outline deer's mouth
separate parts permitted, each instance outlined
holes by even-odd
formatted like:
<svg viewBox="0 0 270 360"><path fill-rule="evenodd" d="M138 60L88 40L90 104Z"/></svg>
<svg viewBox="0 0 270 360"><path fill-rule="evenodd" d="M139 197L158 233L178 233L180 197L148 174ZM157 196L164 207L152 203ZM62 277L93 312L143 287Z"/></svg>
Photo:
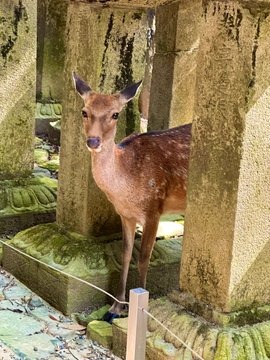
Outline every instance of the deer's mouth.
<svg viewBox="0 0 270 360"><path fill-rule="evenodd" d="M88 146L87 147L90 152L94 152L99 153L102 149L102 145L100 145L96 148L92 148Z"/></svg>
<svg viewBox="0 0 270 360"><path fill-rule="evenodd" d="M101 144L98 148L92 149L92 151L97 153L101 152L102 148Z"/></svg>

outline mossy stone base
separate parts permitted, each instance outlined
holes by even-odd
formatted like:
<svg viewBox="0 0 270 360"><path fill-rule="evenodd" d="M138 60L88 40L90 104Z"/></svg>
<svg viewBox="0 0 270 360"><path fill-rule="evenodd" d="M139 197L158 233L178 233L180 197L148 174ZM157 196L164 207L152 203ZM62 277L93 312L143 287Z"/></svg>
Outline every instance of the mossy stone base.
<svg viewBox="0 0 270 360"><path fill-rule="evenodd" d="M254 304L252 307L239 309L241 310L227 312L223 312L214 308L210 305L203 302L199 301L191 294L176 290L171 293L168 296L170 300L181 305L185 307L185 309L193 313L195 313L201 316L207 320L223 326L240 326L249 325L261 322L270 320L270 304L266 304L262 306L258 306Z"/></svg>
<svg viewBox="0 0 270 360"><path fill-rule="evenodd" d="M42 168L46 169L50 171L58 171L59 167L59 155L57 154L49 154L47 150L38 148L34 150L34 155L36 163Z"/></svg>
<svg viewBox="0 0 270 360"><path fill-rule="evenodd" d="M57 181L46 177L38 177L36 178L31 178L12 180L6 180L0 181L0 234L8 231L13 233L39 223L52 221L55 219L56 205L56 201Z"/></svg>
<svg viewBox="0 0 270 360"><path fill-rule="evenodd" d="M270 355L270 321L266 321L261 323L240 327L218 326L190 313L186 312L181 306L168 300L168 298L162 298L150 301L149 312L153 315L205 360L234 360L269 359ZM194 354L183 346L182 343L171 335L152 319L149 318L148 323L147 343L146 352L146 360L169 360L191 359L196 358ZM127 319L119 319L113 322L113 353L118 356L124 358L125 354L127 325Z"/></svg>
<svg viewBox="0 0 270 360"><path fill-rule="evenodd" d="M102 320L104 315L109 311L110 305L107 304L90 313L91 314L80 313L74 314L77 322L82 325L87 327L89 323L95 320Z"/></svg>
<svg viewBox="0 0 270 360"><path fill-rule="evenodd" d="M112 325L105 321L101 321L95 320L89 323L87 327L87 333L89 337L93 340L98 342L101 345L109 349L113 348L112 347Z"/></svg>
<svg viewBox="0 0 270 360"><path fill-rule="evenodd" d="M94 239L89 239L74 233L67 232L53 223L36 226L20 232L7 243L15 247L12 249L4 244L3 261L4 267L25 284L55 307L65 313L70 313L82 310L90 306L99 306L112 301L106 295L81 282L70 277L69 274L90 282L111 293L115 294L118 283L121 266L121 260L122 241L112 241L108 243L99 243ZM178 278L181 247L181 240L175 239L171 240L157 240L153 253L149 270L147 287L152 295L163 295L178 287ZM140 241L136 240L129 273L128 288L138 287L138 279L137 262L140 245ZM16 248L42 261L44 265L17 252ZM47 267L47 264L64 271L66 275L62 274Z"/></svg>
<svg viewBox="0 0 270 360"><path fill-rule="evenodd" d="M128 318L120 318L114 320L112 326L112 332L113 336L112 341L112 349L113 353L123 359L125 358L126 354L127 331L128 325Z"/></svg>

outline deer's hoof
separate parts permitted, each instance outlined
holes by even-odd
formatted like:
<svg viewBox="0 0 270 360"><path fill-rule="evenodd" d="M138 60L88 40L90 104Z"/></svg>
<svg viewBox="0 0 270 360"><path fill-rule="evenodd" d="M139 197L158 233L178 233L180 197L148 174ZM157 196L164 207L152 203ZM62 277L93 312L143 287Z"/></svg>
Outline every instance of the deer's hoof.
<svg viewBox="0 0 270 360"><path fill-rule="evenodd" d="M122 315L108 311L103 317L103 320L111 324L112 324L113 320L117 318L121 318L119 317Z"/></svg>
<svg viewBox="0 0 270 360"><path fill-rule="evenodd" d="M123 317L125 317L120 314L115 313L108 311L103 317L103 321L105 321L111 324L112 324L112 323L114 319Z"/></svg>

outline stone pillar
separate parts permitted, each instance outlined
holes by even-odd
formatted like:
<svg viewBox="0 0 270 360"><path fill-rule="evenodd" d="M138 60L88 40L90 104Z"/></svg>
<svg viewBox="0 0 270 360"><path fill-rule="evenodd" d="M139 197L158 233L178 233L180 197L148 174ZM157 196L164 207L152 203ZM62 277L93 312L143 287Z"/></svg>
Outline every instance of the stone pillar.
<svg viewBox="0 0 270 360"><path fill-rule="evenodd" d="M37 46L37 100L43 102L61 102L63 97L63 88L62 83L58 80L63 78L65 55L65 31L67 15L68 2L65 0L39 0L37 5L38 7L38 20L37 37L38 41Z"/></svg>
<svg viewBox="0 0 270 360"><path fill-rule="evenodd" d="M51 221L55 217L56 197L56 186L51 184L50 179L38 179L31 178L34 162L34 133L35 99L36 59L37 3L33 0L8 0L0 2L0 127L0 232L13 232L42 221Z"/></svg>
<svg viewBox="0 0 270 360"><path fill-rule="evenodd" d="M0 3L0 84L1 82L0 92L0 180L27 176L31 173L33 165L34 119L35 89L36 47L36 2L29 0L17 1L19 0L8 0Z"/></svg>
<svg viewBox="0 0 270 360"><path fill-rule="evenodd" d="M40 0L37 4L37 19L38 23L37 32L37 73L36 96L37 101L36 108L36 122L35 129L37 135L47 135L50 142L59 145L60 137L60 130L62 111L62 101L64 93L64 89L60 80L63 79L64 71L64 65L66 52L65 41L65 32L67 16L68 1L64 0Z"/></svg>
<svg viewBox="0 0 270 360"><path fill-rule="evenodd" d="M168 5L158 6L156 10L156 32L155 36L156 50L154 57L150 99L149 118L149 129L162 129L175 126L182 124L191 122L193 118L196 74L196 62L199 43L201 11L201 1L195 0L188 1L180 0Z"/></svg>
<svg viewBox="0 0 270 360"><path fill-rule="evenodd" d="M230 312L260 306L270 302L270 186L270 51L269 46L270 24L270 5L261 5L256 2L206 1L204 5L204 15L200 49L198 57L196 115L193 127L193 141L190 166L184 241L180 277L180 286L183 291L190 293L199 301L207 304L218 312Z"/></svg>
<svg viewBox="0 0 270 360"><path fill-rule="evenodd" d="M74 89L71 77L72 70L76 70L81 77L87 80L93 89L108 93L112 93L123 88L128 84L141 79L144 73L147 27L148 27L146 11L114 8L102 8L79 2L70 2L68 12L66 71L64 83L65 94L63 107L64 111L61 130L62 130L57 218L58 223L69 229L85 235L111 233L120 231L120 220L115 214L112 206L95 184L91 174L90 155L86 148L83 134L80 114L83 102ZM122 138L139 128L140 116L134 103L130 103L119 122L118 138Z"/></svg>

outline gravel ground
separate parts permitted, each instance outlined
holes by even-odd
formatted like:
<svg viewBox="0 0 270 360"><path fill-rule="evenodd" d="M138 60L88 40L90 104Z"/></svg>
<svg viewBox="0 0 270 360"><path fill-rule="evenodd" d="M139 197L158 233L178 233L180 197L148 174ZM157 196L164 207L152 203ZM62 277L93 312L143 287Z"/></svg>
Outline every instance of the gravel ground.
<svg viewBox="0 0 270 360"><path fill-rule="evenodd" d="M82 360L86 359L97 360L120 360L109 351L96 343L86 338L85 334L86 330L85 328L56 310L27 288L2 268L0 268L0 360L9 360L13 359L20 360L46 360L53 359L57 360L61 359L66 360Z"/></svg>

